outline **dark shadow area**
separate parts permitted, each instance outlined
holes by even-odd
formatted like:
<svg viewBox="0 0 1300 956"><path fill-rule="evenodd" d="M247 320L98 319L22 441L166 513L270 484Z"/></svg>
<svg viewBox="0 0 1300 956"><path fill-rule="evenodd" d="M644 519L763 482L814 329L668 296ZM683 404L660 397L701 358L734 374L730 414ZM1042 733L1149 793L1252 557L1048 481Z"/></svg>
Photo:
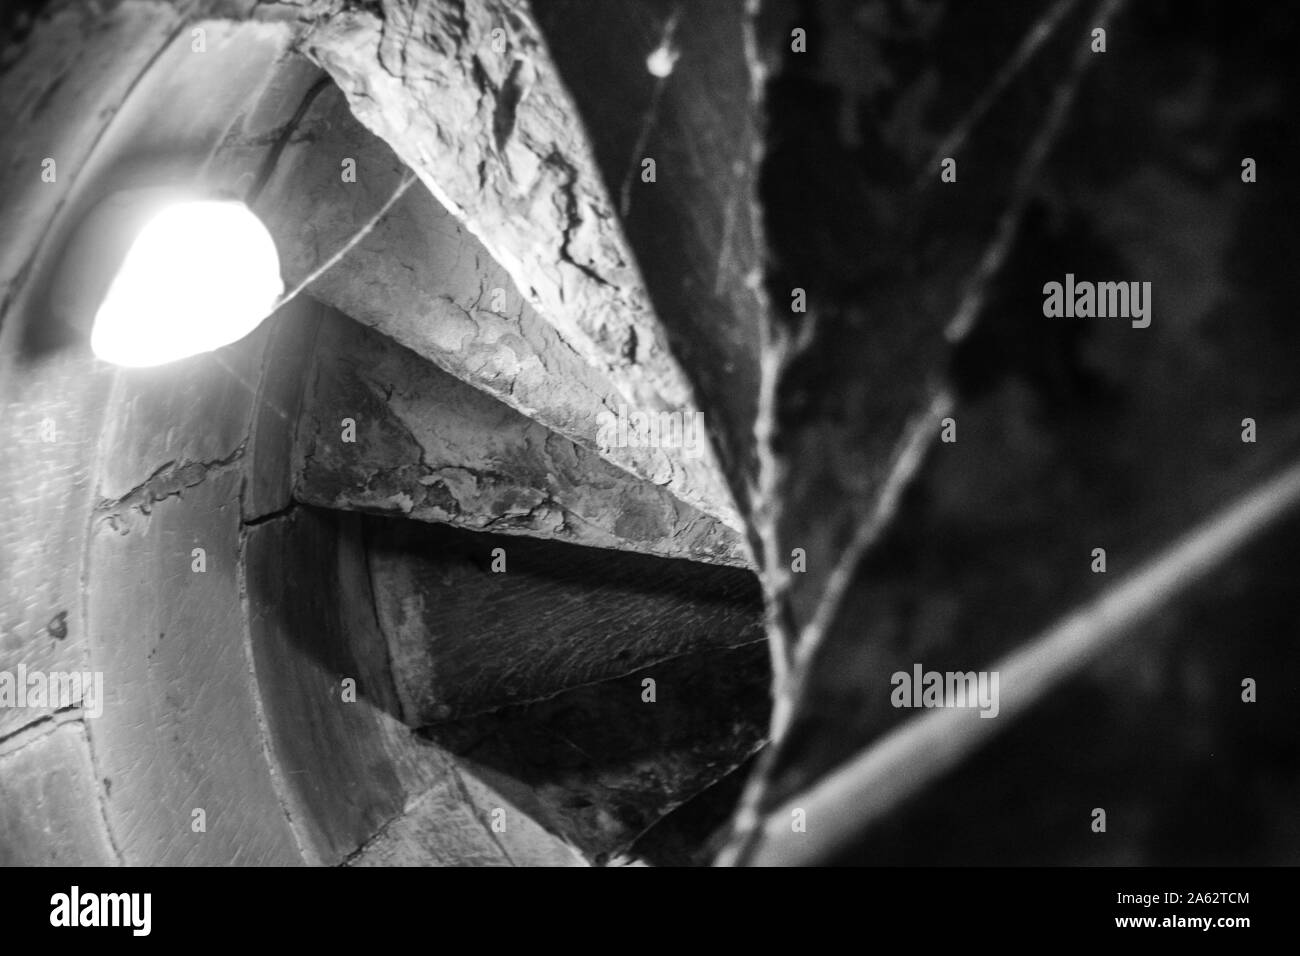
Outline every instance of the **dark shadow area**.
<svg viewBox="0 0 1300 956"><path fill-rule="evenodd" d="M816 694L794 729L777 790L788 794L810 785L915 712L890 706L894 671L987 669L1239 495L1296 460L1300 450L1300 387L1296 367L1300 195L1287 169L1294 151L1299 25L1294 11L1276 5L1249 17L1223 4L1132 4L1111 28L1107 59L1092 70L971 335L954 351L949 374L958 394L953 441L935 443L890 532L861 566L817 668ZM1293 523L1281 526L1016 724L841 855L839 863L940 865L1060 864L1229 865L1294 863L1300 857L1293 807L1300 803L1300 725L1291 713L1300 687L1300 655L1294 640L1296 549ZM1068 273L1087 280L1152 282L1152 325L1135 329L1125 317L1045 317L1043 285ZM1257 160L1258 180L1242 181L1242 158ZM1094 807L1107 810L1106 833L1091 830ZM1258 683L1258 703L1242 700L1247 677ZM1094 568L1096 548L1105 549L1105 573Z"/></svg>
<svg viewBox="0 0 1300 956"><path fill-rule="evenodd" d="M745 783L757 757L751 757L734 771L684 803L644 833L637 841L632 851L635 856L657 866L709 866L717 855L730 831L730 822L740 801Z"/></svg>
<svg viewBox="0 0 1300 956"><path fill-rule="evenodd" d="M731 781L709 801L673 824L661 819L716 783L740 778L736 771L766 738L770 673L766 648L759 644L731 650L699 651L670 659L621 677L566 691L549 699L459 721L423 727L420 733L455 753L529 787L539 803L541 821L576 844L600 864L629 849L645 831L655 826L656 840L635 849L650 862L703 862L685 848L696 833L716 831L728 821L740 792Z"/></svg>
<svg viewBox="0 0 1300 956"><path fill-rule="evenodd" d="M1300 601L1288 579L1300 559L1294 524L1279 528L1210 588L1150 627L1140 646L1123 648L1026 715L991 745L841 856L839 863L895 865L1156 865L1188 866L1291 865L1300 857L1300 834L1293 811L1300 798L1300 742L1293 710L1300 687L1300 656L1292 633ZM1257 681L1258 702L1243 703L1242 679ZM1106 832L1092 831L1094 808L1106 810Z"/></svg>

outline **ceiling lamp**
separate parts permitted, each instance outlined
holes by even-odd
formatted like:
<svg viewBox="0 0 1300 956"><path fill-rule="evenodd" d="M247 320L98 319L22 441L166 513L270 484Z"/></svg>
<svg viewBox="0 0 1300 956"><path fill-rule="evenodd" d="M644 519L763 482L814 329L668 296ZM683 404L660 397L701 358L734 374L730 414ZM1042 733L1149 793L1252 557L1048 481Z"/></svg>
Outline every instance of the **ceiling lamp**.
<svg viewBox="0 0 1300 956"><path fill-rule="evenodd" d="M284 290L276 245L263 223L240 200L202 199L168 203L147 219L131 243L96 312L89 340L95 356L122 367L156 366L212 350L244 338L277 308Z"/></svg>

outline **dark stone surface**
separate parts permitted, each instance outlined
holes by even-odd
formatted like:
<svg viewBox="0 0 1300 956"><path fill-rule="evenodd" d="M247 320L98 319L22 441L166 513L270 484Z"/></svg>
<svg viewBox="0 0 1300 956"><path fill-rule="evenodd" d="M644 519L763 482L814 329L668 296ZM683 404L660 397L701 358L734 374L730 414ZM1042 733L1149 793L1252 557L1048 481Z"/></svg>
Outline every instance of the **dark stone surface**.
<svg viewBox="0 0 1300 956"><path fill-rule="evenodd" d="M758 584L749 572L681 561L386 519L367 519L367 543L379 618L388 637L407 721L417 725L546 697L580 685L614 678L655 662L704 648L723 648L763 641ZM495 549L505 549L505 573L492 572Z"/></svg>

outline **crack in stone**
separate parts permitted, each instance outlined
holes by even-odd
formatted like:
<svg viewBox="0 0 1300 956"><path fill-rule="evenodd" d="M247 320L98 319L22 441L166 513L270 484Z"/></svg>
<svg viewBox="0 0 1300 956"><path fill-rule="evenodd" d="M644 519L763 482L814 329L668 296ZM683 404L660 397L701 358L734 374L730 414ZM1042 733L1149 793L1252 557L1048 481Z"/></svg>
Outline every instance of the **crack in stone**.
<svg viewBox="0 0 1300 956"><path fill-rule="evenodd" d="M544 160L544 164L560 171L566 178L555 187L563 198L563 211L565 220L562 225L561 240L558 252L561 261L574 267L601 286L612 287L612 284L597 272L589 265L581 263L574 259L570 249L574 231L582 226L583 220L578 210L579 206L577 191L578 172L574 165L557 150L553 150Z"/></svg>
<svg viewBox="0 0 1300 956"><path fill-rule="evenodd" d="M117 520L122 512L134 509L146 515L150 514L154 504L172 497L179 497L185 489L199 485L212 473L221 471L242 460L248 443L246 438L229 455L206 461L167 462L160 466L144 481L116 499L100 499L93 508L97 518L108 523L113 529L124 533Z"/></svg>
<svg viewBox="0 0 1300 956"><path fill-rule="evenodd" d="M45 738L65 724L72 723L84 723L83 705L79 702L43 714L13 730L0 736L0 756L8 756Z"/></svg>
<svg viewBox="0 0 1300 956"><path fill-rule="evenodd" d="M298 131L305 117L321 93L334 84L328 77L322 77L306 93L289 121L282 126L248 142L248 145L270 145L269 149L258 172L257 178L248 193L245 202L251 206L258 199L274 172L284 151L290 143L294 133ZM315 134L308 132L300 141L310 142L315 138Z"/></svg>

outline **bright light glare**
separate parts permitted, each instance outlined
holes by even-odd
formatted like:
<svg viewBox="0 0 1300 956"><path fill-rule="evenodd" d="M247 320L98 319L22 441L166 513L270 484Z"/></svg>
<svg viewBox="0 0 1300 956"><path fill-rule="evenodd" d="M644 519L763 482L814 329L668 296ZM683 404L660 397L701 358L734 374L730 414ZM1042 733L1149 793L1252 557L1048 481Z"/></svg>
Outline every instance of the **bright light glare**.
<svg viewBox="0 0 1300 956"><path fill-rule="evenodd" d="M121 366L137 367L155 366L208 351L238 340L253 330L273 309L283 290L276 247L264 225L241 201L207 200L183 202L167 207L147 222L132 244L97 313L91 335L91 347L97 357Z"/></svg>

